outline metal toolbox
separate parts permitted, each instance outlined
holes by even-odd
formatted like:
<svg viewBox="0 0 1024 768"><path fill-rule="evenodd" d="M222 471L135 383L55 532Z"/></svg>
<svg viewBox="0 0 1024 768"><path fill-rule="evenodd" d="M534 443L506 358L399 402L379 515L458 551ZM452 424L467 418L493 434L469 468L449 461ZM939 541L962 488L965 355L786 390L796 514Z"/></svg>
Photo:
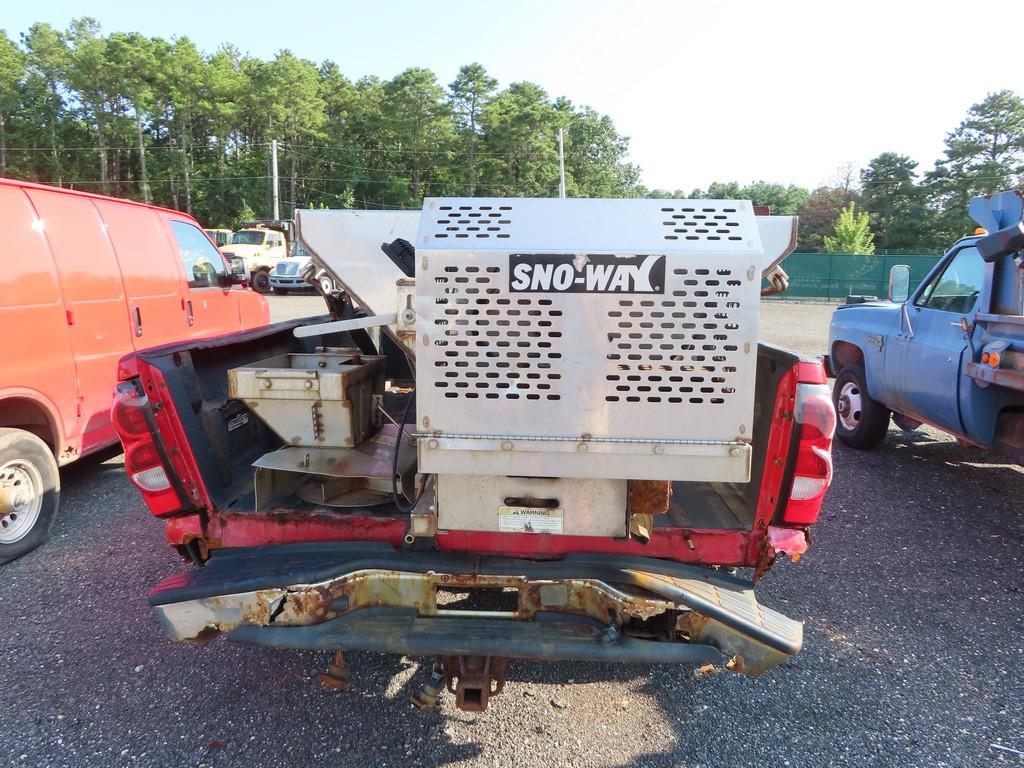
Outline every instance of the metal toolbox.
<svg viewBox="0 0 1024 768"><path fill-rule="evenodd" d="M313 353L295 353L277 356L228 371L229 396L241 400L289 445L313 447L327 446L354 447L368 438L375 431L374 396L384 393L386 357L363 355L358 349L340 348L321 348Z"/></svg>

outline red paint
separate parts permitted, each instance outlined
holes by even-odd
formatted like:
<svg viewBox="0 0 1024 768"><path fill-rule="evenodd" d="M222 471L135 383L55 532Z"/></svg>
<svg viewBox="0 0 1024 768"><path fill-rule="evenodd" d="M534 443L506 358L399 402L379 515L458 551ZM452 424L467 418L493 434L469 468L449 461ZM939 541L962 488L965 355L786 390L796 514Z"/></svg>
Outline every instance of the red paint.
<svg viewBox="0 0 1024 768"><path fill-rule="evenodd" d="M827 384L827 375L823 361L819 359L814 360L801 360L798 364L798 379L800 383L817 384Z"/></svg>
<svg viewBox="0 0 1024 768"><path fill-rule="evenodd" d="M193 514L169 518L165 522L165 533L168 544L175 545L184 544L191 540L204 537L202 522L199 514Z"/></svg>
<svg viewBox="0 0 1024 768"><path fill-rule="evenodd" d="M799 369L789 370L780 380L773 406L771 426L762 476L750 545L747 552L747 563L753 566L760 563L765 549L765 536L778 508L786 473L786 465L791 446Z"/></svg>
<svg viewBox="0 0 1024 768"><path fill-rule="evenodd" d="M773 550L793 556L799 556L806 552L809 546L807 532L802 528L785 528L777 526L770 526L768 530L769 536L769 542Z"/></svg>
<svg viewBox="0 0 1024 768"><path fill-rule="evenodd" d="M279 513L217 513L210 515L206 531L210 540L220 547L244 547L274 544L326 541L351 541L384 542L397 548L401 546L408 525L404 518L337 513L301 514L289 512Z"/></svg>
<svg viewBox="0 0 1024 768"><path fill-rule="evenodd" d="M134 351L197 336L211 336L268 324L269 312L263 297L237 289L207 289L201 300L214 309L190 328L180 302L191 293L176 242L168 239L169 221L176 220L198 228L198 223L186 214L128 201L0 178L0 247L4 268L4 291L0 301L0 327L4 328L4 361L0 368L0 426L39 422L61 464L117 442L110 411L119 358ZM137 319L141 319L141 335L137 334Z"/></svg>
<svg viewBox="0 0 1024 768"><path fill-rule="evenodd" d="M540 534L457 531L439 533L437 539L439 548L449 551L462 551L477 554L495 554L539 558L559 558L574 552L600 553L644 556L675 560L680 562L742 566L747 564L746 555L751 537L747 531L695 530L668 527L657 527L652 530L650 542L645 545L630 539L614 539L603 537L569 536Z"/></svg>

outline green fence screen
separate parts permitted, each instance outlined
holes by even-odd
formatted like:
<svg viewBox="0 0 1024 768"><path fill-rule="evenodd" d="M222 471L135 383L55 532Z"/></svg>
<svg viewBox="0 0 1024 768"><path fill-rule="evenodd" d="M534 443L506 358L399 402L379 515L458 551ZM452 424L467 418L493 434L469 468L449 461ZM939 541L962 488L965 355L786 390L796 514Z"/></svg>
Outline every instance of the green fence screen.
<svg viewBox="0 0 1024 768"><path fill-rule="evenodd" d="M870 295L884 298L888 291L888 276L891 266L898 264L908 265L911 270L911 285L916 286L942 257L938 255L866 255L811 253L793 253L783 261L782 266L789 276L790 289L777 298L815 298L839 300L851 294Z"/></svg>

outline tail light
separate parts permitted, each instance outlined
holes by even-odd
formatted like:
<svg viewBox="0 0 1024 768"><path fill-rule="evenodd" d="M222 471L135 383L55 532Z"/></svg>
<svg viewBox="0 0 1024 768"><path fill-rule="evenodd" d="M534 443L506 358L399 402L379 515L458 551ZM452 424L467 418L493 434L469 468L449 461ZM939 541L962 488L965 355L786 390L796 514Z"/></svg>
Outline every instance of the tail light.
<svg viewBox="0 0 1024 768"><path fill-rule="evenodd" d="M159 434L149 401L137 378L117 384L112 412L112 420L122 441L125 453L125 468L130 480L142 493L151 511L157 516L179 511L188 506L179 483L175 483L176 476Z"/></svg>
<svg viewBox="0 0 1024 768"><path fill-rule="evenodd" d="M836 423L836 416L827 385L800 383L797 389L795 414L799 429L798 449L790 496L783 514L783 522L798 525L806 525L816 522L823 501L832 479L831 445Z"/></svg>

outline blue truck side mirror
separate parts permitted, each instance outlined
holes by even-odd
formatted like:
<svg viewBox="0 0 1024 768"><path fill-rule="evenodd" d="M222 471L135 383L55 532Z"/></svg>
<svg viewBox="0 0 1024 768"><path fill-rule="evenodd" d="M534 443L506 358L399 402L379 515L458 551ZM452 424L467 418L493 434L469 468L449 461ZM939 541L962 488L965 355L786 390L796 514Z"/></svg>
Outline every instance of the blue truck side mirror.
<svg viewBox="0 0 1024 768"><path fill-rule="evenodd" d="M894 265L890 270L888 288L888 297L890 301L897 303L903 303L907 301L910 291L910 267L906 265Z"/></svg>

